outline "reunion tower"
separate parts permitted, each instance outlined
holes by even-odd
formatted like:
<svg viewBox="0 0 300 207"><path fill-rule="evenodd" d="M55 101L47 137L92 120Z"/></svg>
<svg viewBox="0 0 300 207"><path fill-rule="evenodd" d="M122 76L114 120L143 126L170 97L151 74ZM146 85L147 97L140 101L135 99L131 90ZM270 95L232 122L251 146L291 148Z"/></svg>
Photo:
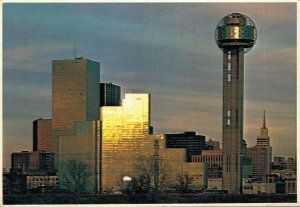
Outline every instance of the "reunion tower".
<svg viewBox="0 0 300 207"><path fill-rule="evenodd" d="M241 161L243 133L243 110L244 88L244 54L246 53L252 48L255 43L257 35L255 24L250 18L245 15L238 13L233 13L224 17L217 26L215 33L216 43L223 52L223 135L223 189L228 191L229 194L238 194L242 192L242 165Z"/></svg>

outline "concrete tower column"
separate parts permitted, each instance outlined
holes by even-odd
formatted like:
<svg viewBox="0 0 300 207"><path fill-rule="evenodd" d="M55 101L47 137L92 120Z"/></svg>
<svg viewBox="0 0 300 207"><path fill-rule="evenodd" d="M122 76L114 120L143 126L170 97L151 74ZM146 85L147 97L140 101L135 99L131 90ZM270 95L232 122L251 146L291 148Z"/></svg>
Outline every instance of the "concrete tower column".
<svg viewBox="0 0 300 207"><path fill-rule="evenodd" d="M243 134L243 97L244 92L243 88L244 82L244 72L243 61L244 53L243 49L238 49L223 53L223 129L223 189L230 189L229 193L240 193L241 187L242 170L241 163L242 146Z"/></svg>
<svg viewBox="0 0 300 207"><path fill-rule="evenodd" d="M256 40L256 28L254 23L248 16L238 13L233 13L224 17L217 26L215 36L217 45L223 52L223 123L222 127L223 133L223 189L228 191L231 194L237 194L242 193L242 164L241 162L243 134L243 111L244 89L244 54L252 48Z"/></svg>

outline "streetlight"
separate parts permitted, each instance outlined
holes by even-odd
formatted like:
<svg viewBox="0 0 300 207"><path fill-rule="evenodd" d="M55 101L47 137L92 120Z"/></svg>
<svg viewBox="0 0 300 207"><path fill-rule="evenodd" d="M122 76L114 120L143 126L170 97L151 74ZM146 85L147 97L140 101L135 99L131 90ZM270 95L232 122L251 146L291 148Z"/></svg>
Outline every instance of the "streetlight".
<svg viewBox="0 0 300 207"><path fill-rule="evenodd" d="M129 196L129 184L132 180L132 178L128 176L124 176L123 179L124 182L127 183L127 193Z"/></svg>

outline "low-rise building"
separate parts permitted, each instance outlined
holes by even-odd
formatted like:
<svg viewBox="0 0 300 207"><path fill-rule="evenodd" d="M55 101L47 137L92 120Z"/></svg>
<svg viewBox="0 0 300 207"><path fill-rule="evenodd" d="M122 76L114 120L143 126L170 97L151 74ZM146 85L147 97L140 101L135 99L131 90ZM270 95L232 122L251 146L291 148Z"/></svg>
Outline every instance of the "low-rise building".
<svg viewBox="0 0 300 207"><path fill-rule="evenodd" d="M192 162L208 163L208 177L211 178L217 178L222 177L222 165L223 161L222 150L202 150L200 155L192 155Z"/></svg>
<svg viewBox="0 0 300 207"><path fill-rule="evenodd" d="M296 174L288 173L282 176L282 177L284 181L285 185L285 193L288 194L293 194L297 193L297 181L296 177L297 178Z"/></svg>
<svg viewBox="0 0 300 207"><path fill-rule="evenodd" d="M53 188L58 186L58 176L56 175L27 175L26 178L27 189L32 189L44 187L53 187Z"/></svg>
<svg viewBox="0 0 300 207"><path fill-rule="evenodd" d="M21 152L13 152L11 155L11 167L12 171L22 170L22 173L40 172L55 172L55 158L54 153L50 152L42 151L33 151L31 152L27 151L23 151Z"/></svg>

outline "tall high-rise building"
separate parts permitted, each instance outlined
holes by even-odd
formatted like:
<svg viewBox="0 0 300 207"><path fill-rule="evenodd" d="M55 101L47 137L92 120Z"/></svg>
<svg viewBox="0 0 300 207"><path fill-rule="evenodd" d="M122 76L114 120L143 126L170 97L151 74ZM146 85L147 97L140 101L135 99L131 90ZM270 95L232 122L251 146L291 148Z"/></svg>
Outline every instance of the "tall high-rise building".
<svg viewBox="0 0 300 207"><path fill-rule="evenodd" d="M52 129L52 119L43 119L41 118L34 121L33 122L33 151L37 151L40 150L44 151L53 152L53 146Z"/></svg>
<svg viewBox="0 0 300 207"><path fill-rule="evenodd" d="M100 63L92 60L81 58L77 58L75 59L57 60L53 60L52 65L52 133L55 143L55 152L58 153L58 142L59 136L68 135L73 135L75 132L75 121L93 121L99 119L99 91L100 69Z"/></svg>
<svg viewBox="0 0 300 207"><path fill-rule="evenodd" d="M256 146L260 146L262 147L266 146L266 147L270 146L270 137L268 135L268 128L266 126L266 119L265 112L264 110L263 124L260 131L260 134L257 138L257 142Z"/></svg>
<svg viewBox="0 0 300 207"><path fill-rule="evenodd" d="M192 155L195 155L200 154L201 150L204 150L205 148L205 136L201 135L196 135L196 133L194 132L184 132L186 133L178 134L165 134L166 140L166 147L169 148L182 148L186 149L186 161L191 162L192 160Z"/></svg>
<svg viewBox="0 0 300 207"><path fill-rule="evenodd" d="M110 82L111 83L100 83L100 107L103 106L120 106L121 98L121 87Z"/></svg>
<svg viewBox="0 0 300 207"><path fill-rule="evenodd" d="M254 22L248 17L239 13L233 13L224 17L217 26L215 36L217 45L223 52L223 189L228 191L231 194L237 194L242 193L242 166L241 162L243 133L243 117L244 83L244 54L249 51L256 41L256 28Z"/></svg>
<svg viewBox="0 0 300 207"><path fill-rule="evenodd" d="M161 168L152 166L151 158L155 157L158 163L164 162L168 167L164 168L169 178L174 180L178 174L186 173L195 176L195 182L199 185L206 185L207 176L206 175L206 165L202 163L191 163L185 162L186 153L186 149L177 149L166 148L166 137L162 134L149 134L150 128L150 94L125 94L125 99L122 100L122 106L105 106L101 107L102 136L101 143L101 186L102 192L120 191L120 183L123 177L128 176L133 178L141 172L141 169L148 170L147 166L156 169Z"/></svg>
<svg viewBox="0 0 300 207"><path fill-rule="evenodd" d="M258 180L263 180L263 178L267 175L271 173L272 152L272 148L270 145L270 138L268 135L268 129L266 126L266 120L265 111L264 113L263 120L263 124L260 130L260 134L257 138L257 142L256 146L249 148L247 148L247 156L251 157L252 167L252 176Z"/></svg>
<svg viewBox="0 0 300 207"><path fill-rule="evenodd" d="M90 182L88 192L93 192L97 191L97 171L95 166L98 158L95 154L97 151L96 147L98 146L99 136L94 131L98 129L97 120L99 120L99 97L100 67L100 63L89 59L81 58L74 58L76 59L57 60L53 60L52 65L52 134L54 141L54 150L56 154L57 167L59 172L60 187L64 188L66 186L64 182L66 179L66 166L69 161L81 161L88 166L91 171L91 177L96 179L90 180Z"/></svg>

